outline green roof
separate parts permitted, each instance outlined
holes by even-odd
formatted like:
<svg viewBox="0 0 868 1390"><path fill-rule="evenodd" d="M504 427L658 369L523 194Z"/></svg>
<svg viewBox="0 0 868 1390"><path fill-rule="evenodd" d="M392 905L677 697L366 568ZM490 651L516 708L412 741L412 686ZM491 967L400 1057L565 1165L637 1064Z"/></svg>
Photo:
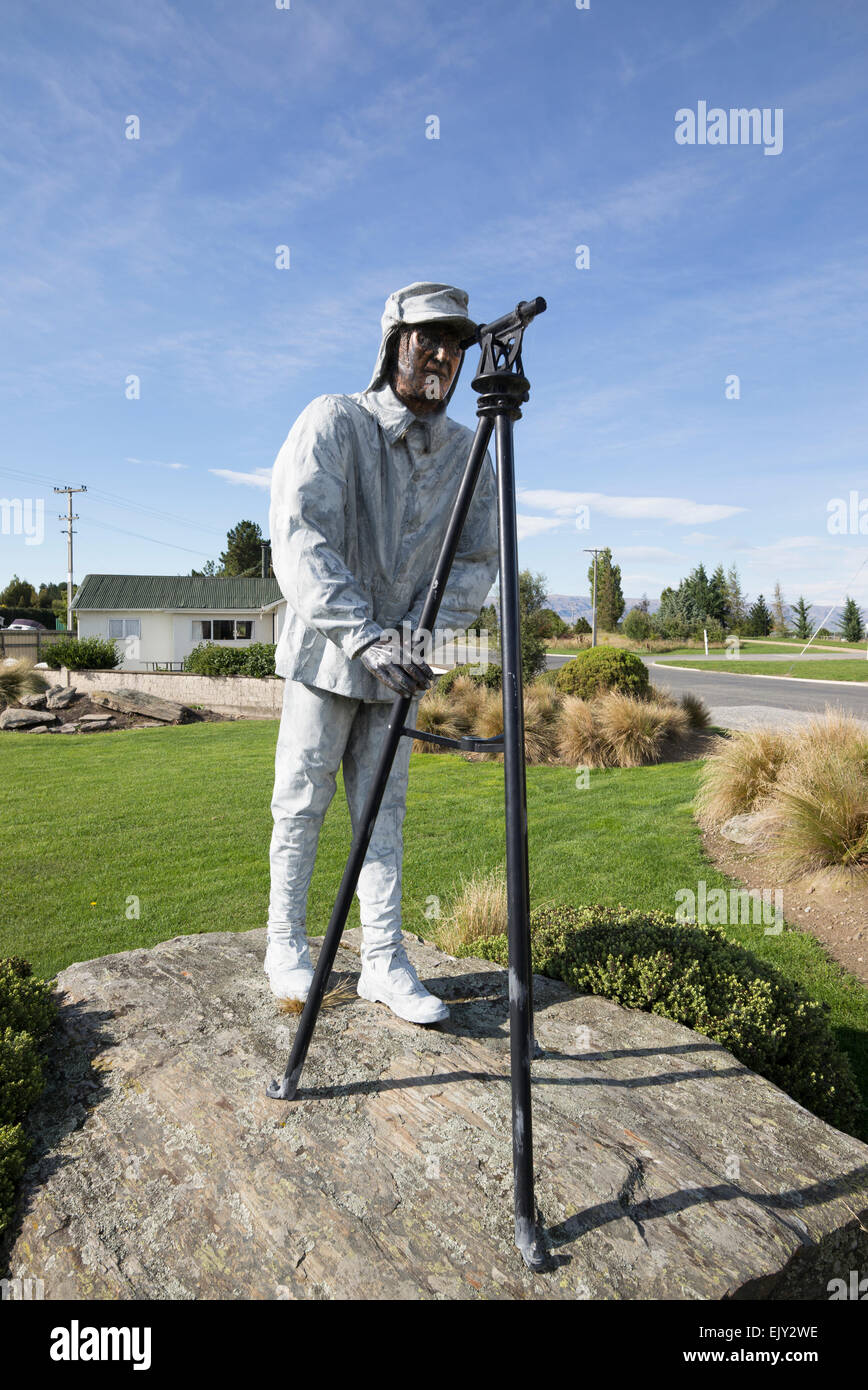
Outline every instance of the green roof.
<svg viewBox="0 0 868 1390"><path fill-rule="evenodd" d="M276 578L107 574L87 574L81 584L72 603L75 610L165 610L182 609L229 610L258 610L283 598Z"/></svg>

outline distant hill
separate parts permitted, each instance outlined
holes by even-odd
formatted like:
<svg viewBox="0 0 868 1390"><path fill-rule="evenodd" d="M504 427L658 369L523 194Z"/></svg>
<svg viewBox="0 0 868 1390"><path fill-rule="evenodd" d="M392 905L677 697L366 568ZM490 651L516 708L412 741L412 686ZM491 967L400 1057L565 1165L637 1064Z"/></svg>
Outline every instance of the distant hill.
<svg viewBox="0 0 868 1390"><path fill-rule="evenodd" d="M572 624L580 617L591 618L592 606L590 597L550 593L546 598L547 605L560 616L563 620ZM625 597L625 614L641 602L641 597ZM652 613L659 607L659 599L649 599L649 608Z"/></svg>
<svg viewBox="0 0 868 1390"><path fill-rule="evenodd" d="M590 597L553 593L546 595L546 604L566 622L573 625L579 617L584 617L590 621L592 609ZM810 604L809 608L812 630L822 623L834 634L838 633L842 602L827 619L829 604ZM641 602L641 597L626 596L624 615ZM489 595L487 601L499 609L499 597L496 587ZM656 612L660 605L660 598L649 598L649 611ZM785 603L784 608L788 623L792 624L793 605ZM771 609L772 602L769 595L765 595L767 606ZM755 595L748 595L748 605L754 601ZM863 608L863 615L868 621L868 614Z"/></svg>

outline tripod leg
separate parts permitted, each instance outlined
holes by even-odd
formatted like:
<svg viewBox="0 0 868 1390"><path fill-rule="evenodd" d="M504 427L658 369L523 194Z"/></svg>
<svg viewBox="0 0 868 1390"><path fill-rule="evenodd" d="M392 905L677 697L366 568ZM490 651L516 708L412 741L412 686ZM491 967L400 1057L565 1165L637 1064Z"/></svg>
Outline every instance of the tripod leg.
<svg viewBox="0 0 868 1390"><path fill-rule="evenodd" d="M294 1099L324 994L371 838L403 727L412 701L411 697L397 696L392 706L387 734L348 860L320 952L309 993L302 1012L285 1072L281 1082L274 1080L267 1088L268 1097L286 1100ZM486 418L480 419L420 619L419 628L432 633L451 568L491 435L494 422Z"/></svg>
<svg viewBox="0 0 868 1390"><path fill-rule="evenodd" d="M543 1268L547 1260L537 1228L534 1195L530 1063L532 1051L533 999L530 943L528 850L517 543L513 449L513 420L507 412L496 414L497 471L500 551L501 641L504 736L504 770L506 830L513 1160L516 1244L530 1269Z"/></svg>

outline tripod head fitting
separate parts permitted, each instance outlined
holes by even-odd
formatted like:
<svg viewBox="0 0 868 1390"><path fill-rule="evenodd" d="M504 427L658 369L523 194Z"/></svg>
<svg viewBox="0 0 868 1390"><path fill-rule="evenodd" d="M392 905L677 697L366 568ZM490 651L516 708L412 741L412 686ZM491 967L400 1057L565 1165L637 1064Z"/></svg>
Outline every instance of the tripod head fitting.
<svg viewBox="0 0 868 1390"><path fill-rule="evenodd" d="M524 331L531 321L548 308L545 299L538 297L532 300L520 302L513 311L479 327L474 337L462 343L463 348L478 342L481 348L480 363L471 387L480 395L477 410L478 414L508 413L512 419L520 418L520 405L528 399L530 384L524 376L521 358L521 348Z"/></svg>

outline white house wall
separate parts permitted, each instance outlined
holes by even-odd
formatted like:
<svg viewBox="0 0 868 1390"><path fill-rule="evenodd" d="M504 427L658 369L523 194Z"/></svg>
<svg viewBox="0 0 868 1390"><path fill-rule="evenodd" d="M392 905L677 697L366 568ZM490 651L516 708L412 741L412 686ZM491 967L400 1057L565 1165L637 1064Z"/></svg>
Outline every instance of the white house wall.
<svg viewBox="0 0 868 1390"><path fill-rule="evenodd" d="M193 622L203 620L236 619L254 622L251 639L218 640L217 646L245 648L253 642L271 643L277 641L281 625L282 609L277 620L271 611L261 617L248 611L191 610L158 612L129 609L125 610L76 613L79 636L109 639L109 619L121 617L140 619L141 636L115 639L123 655L121 670L144 671L151 662L181 662L201 640L193 637Z"/></svg>

